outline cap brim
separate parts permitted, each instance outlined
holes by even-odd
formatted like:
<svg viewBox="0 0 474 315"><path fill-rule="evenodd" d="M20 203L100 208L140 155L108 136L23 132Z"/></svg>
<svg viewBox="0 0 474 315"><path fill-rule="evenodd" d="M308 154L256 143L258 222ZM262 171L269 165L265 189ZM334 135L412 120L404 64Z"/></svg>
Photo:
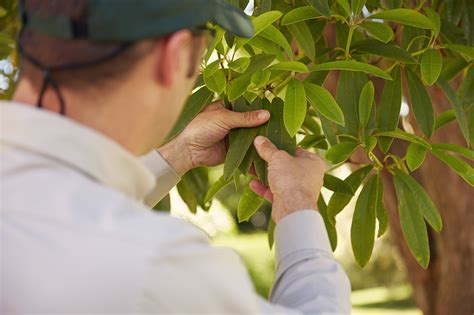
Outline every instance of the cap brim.
<svg viewBox="0 0 474 315"><path fill-rule="evenodd" d="M237 36L245 38L249 38L253 36L255 32L253 25L248 16L241 10L228 3L227 3L222 0L215 0L215 10L213 15L211 21Z"/></svg>

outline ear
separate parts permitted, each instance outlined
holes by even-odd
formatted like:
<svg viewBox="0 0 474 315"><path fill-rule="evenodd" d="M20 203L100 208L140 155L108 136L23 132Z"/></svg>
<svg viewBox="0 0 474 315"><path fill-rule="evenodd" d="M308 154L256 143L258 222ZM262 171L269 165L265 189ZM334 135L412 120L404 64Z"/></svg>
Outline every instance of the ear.
<svg viewBox="0 0 474 315"><path fill-rule="evenodd" d="M176 82L180 81L181 77L184 79L190 66L191 58L189 57L192 53L193 45L192 46L193 36L189 30L182 30L162 38L158 41L156 47L157 69L156 68L158 80L163 87L170 87Z"/></svg>

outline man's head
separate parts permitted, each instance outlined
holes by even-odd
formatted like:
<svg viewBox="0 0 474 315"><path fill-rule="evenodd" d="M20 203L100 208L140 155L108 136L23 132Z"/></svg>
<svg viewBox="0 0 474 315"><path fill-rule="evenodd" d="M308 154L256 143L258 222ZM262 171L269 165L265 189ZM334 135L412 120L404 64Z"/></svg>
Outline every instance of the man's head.
<svg viewBox="0 0 474 315"><path fill-rule="evenodd" d="M120 24L113 27L114 19L99 19L93 14L101 14L101 6L113 12L113 6L139 5L150 6L149 11L158 4L157 16L167 7L170 15L183 8L172 8L173 1L144 0L140 1L111 0L68 0L64 1L25 0L24 7L27 16L25 29L19 39L24 55L33 58L22 58L22 75L15 98L19 101L35 104L43 86L44 73L37 63L54 70L50 73L52 80L57 83L65 101L67 116L102 132L115 139L134 153L143 153L157 146L174 124L193 85L199 69L200 59L205 48L206 37L203 31L197 31L198 26L202 27L209 18L204 18L199 25L194 25L182 16L176 16L177 22L170 16L163 16L161 24L159 15L155 20L157 25L144 24L147 18L145 12L140 21L133 21L133 16L142 13L129 11L129 30ZM38 23L38 18L51 17L66 17L72 21L86 23L87 31L78 38L70 38L62 33L55 20ZM44 96L43 105L45 109L59 111L60 104L57 93L49 87ZM153 12L149 12L149 24L154 22ZM210 2L194 0L193 4ZM112 40L105 40L108 31ZM41 29L50 24L51 29ZM110 24L101 25L97 20ZM35 21L39 29L35 29Z"/></svg>

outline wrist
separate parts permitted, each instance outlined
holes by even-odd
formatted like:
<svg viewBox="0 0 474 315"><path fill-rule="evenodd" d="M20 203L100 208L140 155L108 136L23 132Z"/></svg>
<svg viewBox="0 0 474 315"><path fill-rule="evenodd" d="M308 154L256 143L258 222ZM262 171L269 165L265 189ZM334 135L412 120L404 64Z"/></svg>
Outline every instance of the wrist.
<svg viewBox="0 0 474 315"><path fill-rule="evenodd" d="M180 140L176 138L157 149L158 151L166 161L174 170L177 174L181 177L186 173L193 168L192 162L185 146L179 141Z"/></svg>
<svg viewBox="0 0 474 315"><path fill-rule="evenodd" d="M282 196L274 196L274 201L273 205L272 214L273 219L276 223L284 217L292 213L303 210L313 210L317 211L316 205L318 196L313 193L298 192L294 192L290 195Z"/></svg>

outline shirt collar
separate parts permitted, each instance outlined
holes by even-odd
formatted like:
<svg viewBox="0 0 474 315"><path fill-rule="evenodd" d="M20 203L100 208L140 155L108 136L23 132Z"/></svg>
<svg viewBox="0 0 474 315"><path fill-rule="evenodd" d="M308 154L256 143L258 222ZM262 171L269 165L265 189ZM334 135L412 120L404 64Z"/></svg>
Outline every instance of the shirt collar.
<svg viewBox="0 0 474 315"><path fill-rule="evenodd" d="M135 199L142 200L153 188L155 184L155 179L153 175L139 159L113 140L94 130L69 119L54 113L18 103L10 102L0 102L1 131L0 142L17 146L48 157L69 167L80 171L100 182Z"/></svg>

